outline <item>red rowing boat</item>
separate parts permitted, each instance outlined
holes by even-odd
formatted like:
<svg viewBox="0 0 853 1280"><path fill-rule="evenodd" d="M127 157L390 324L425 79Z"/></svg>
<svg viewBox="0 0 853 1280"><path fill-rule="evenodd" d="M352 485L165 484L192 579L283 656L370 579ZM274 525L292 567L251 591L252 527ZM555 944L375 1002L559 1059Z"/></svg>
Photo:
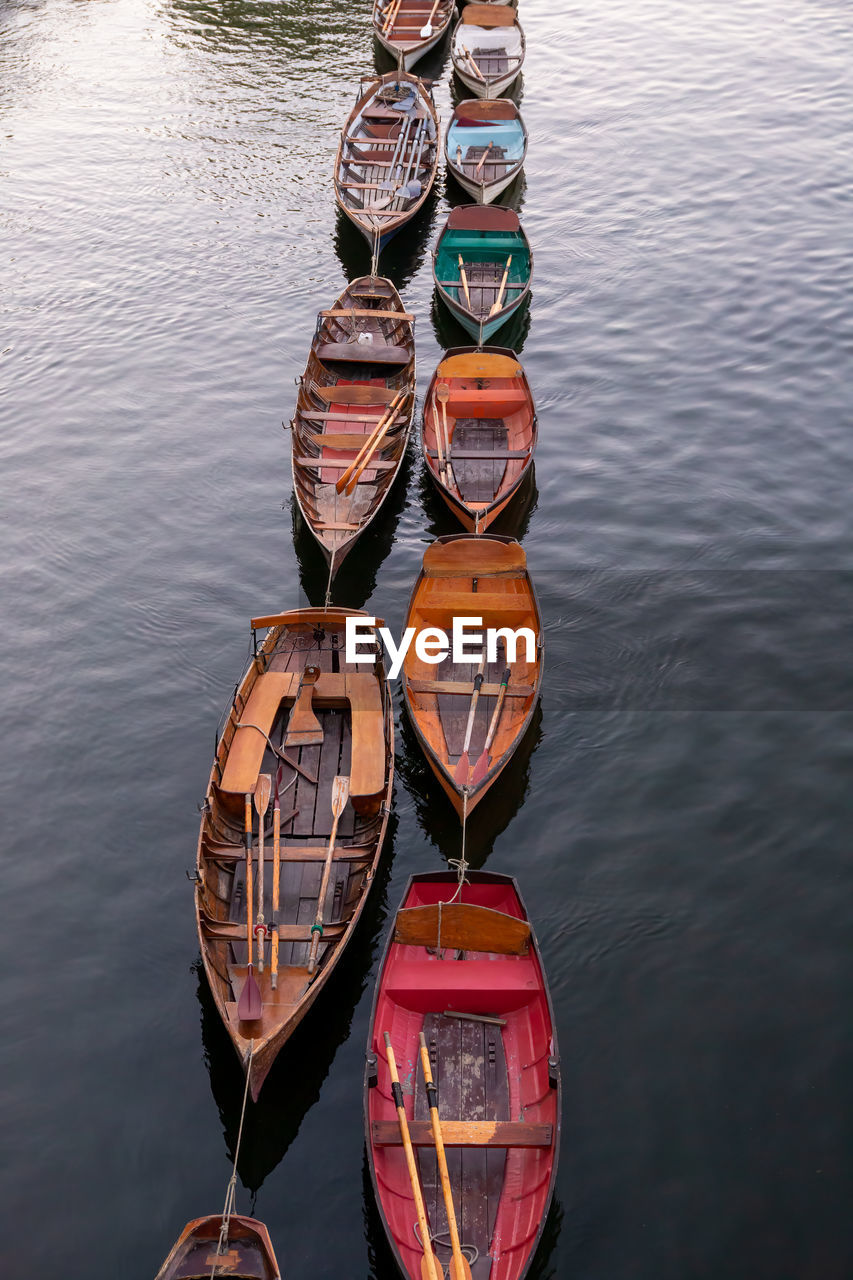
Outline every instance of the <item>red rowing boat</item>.
<svg viewBox="0 0 853 1280"><path fill-rule="evenodd" d="M413 876L395 918L377 984L369 1036L365 1092L366 1133L371 1175L385 1230L403 1276L421 1280L423 1253L416 1227L417 1214L392 1089L384 1035L388 1032L396 1062L433 1245L440 1264L446 1268L452 1254L429 1117L427 1095L419 1059L419 1033L424 1032L438 1094L438 1107L462 1249L474 1280L521 1280L529 1270L553 1194L560 1134L560 1076L553 1011L536 941L514 878L470 870L457 896L457 878L445 872Z"/></svg>

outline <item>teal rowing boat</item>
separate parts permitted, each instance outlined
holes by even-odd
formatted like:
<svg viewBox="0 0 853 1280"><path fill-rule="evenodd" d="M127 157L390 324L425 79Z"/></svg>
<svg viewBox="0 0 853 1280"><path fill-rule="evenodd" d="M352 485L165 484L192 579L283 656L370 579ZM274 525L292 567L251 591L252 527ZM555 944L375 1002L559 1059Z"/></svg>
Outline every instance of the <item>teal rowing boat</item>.
<svg viewBox="0 0 853 1280"><path fill-rule="evenodd" d="M486 341L517 311L529 292L532 272L532 252L517 215L512 210L499 206L472 205L453 209L438 240L433 261L434 278L441 299L470 335L479 343Z"/></svg>

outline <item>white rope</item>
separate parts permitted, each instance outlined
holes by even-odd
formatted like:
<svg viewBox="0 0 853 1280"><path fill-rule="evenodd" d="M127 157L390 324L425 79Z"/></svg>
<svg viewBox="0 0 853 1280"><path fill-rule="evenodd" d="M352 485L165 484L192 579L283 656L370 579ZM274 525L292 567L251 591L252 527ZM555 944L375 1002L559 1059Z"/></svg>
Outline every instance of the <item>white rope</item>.
<svg viewBox="0 0 853 1280"><path fill-rule="evenodd" d="M246 1077L238 1134L231 1176L227 1188L218 1243L210 1275L214 1278L220 1266L217 1260L223 1256L228 1239L228 1231L231 1217L235 1210L236 1192L236 1177L248 1096L254 1048L254 1038L250 1042L249 1055L245 1073Z"/></svg>
<svg viewBox="0 0 853 1280"><path fill-rule="evenodd" d="M329 573L325 596L324 608L328 608L330 604L332 583L334 572L334 564L336 549L333 549L331 553Z"/></svg>

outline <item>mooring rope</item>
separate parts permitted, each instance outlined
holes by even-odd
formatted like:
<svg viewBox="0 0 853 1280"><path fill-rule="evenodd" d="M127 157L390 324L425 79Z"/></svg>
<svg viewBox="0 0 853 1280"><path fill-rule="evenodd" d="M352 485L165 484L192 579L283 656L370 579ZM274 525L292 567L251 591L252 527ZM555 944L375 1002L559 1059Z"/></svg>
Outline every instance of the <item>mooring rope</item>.
<svg viewBox="0 0 853 1280"><path fill-rule="evenodd" d="M218 1243L211 1270L210 1276L215 1277L219 1267L218 1259L223 1256L228 1239L228 1231L231 1217L235 1210L236 1194L236 1178L246 1110L254 1049L254 1038L250 1042L249 1054L245 1074L245 1086L232 1171L227 1188Z"/></svg>
<svg viewBox="0 0 853 1280"><path fill-rule="evenodd" d="M450 900L444 901L440 900L437 904L438 910L438 921L436 951L440 959L441 953L442 910L444 905L451 905L460 897L463 886L467 881L466 873L469 867L466 856L467 807L468 791L467 786L462 789L463 802L461 854L460 859L448 859L448 865L457 872L457 887Z"/></svg>
<svg viewBox="0 0 853 1280"><path fill-rule="evenodd" d="M329 608L331 597L332 581L334 573L334 563L336 551L334 548L331 553L330 564L325 596L324 608Z"/></svg>

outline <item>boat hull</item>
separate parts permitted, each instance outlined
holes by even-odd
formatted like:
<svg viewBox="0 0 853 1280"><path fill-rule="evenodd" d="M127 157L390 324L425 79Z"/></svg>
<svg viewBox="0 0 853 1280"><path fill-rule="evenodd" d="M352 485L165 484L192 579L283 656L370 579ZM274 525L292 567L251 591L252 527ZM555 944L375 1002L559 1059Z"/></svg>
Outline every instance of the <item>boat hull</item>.
<svg viewBox="0 0 853 1280"><path fill-rule="evenodd" d="M154 1280L177 1280L181 1277L218 1274L238 1274L251 1280L280 1280L280 1271L266 1225L258 1220L235 1214L230 1215L225 1250L218 1254L218 1246L223 1220L222 1214L198 1218L188 1223Z"/></svg>
<svg viewBox="0 0 853 1280"><path fill-rule="evenodd" d="M516 69L500 77L490 78L483 81L476 77L462 71L458 62L454 59L454 71L458 78L475 97L482 99L487 99L499 97L507 92L518 78L521 70L520 66Z"/></svg>
<svg viewBox="0 0 853 1280"><path fill-rule="evenodd" d="M487 205L493 203L515 180L521 171L522 166L520 165L508 175L491 184L477 184L459 171L452 163L448 160L448 171L463 190L479 204Z"/></svg>
<svg viewBox="0 0 853 1280"><path fill-rule="evenodd" d="M389 933L374 996L367 1047L364 1093L365 1132L371 1181L384 1229L400 1272L408 1280L421 1280L422 1253L411 1227L416 1215L411 1183L400 1140L385 1039L387 1032L404 1088L402 1095L431 1235L442 1272L452 1260L430 1132L418 1038L423 1033L437 1090L437 1105L445 1137L451 1188L463 1243L477 1250L476 1276L481 1280L522 1280L530 1271L553 1197L560 1143L561 1087L558 1045L552 1003L535 936L514 879L469 870L462 885L446 871L411 878Z"/></svg>

